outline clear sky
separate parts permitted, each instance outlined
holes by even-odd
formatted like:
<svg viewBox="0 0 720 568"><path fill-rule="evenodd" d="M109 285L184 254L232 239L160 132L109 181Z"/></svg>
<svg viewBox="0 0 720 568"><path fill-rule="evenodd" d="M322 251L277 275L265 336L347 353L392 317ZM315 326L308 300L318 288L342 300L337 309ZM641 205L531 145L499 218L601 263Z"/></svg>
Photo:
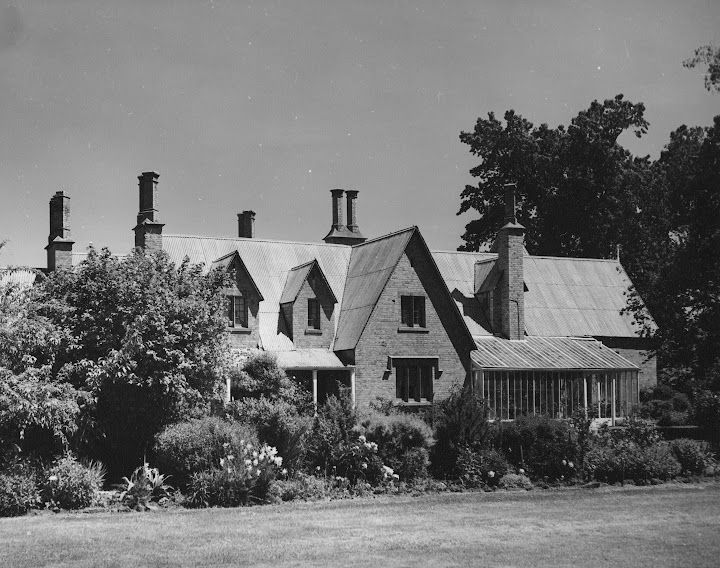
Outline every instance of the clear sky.
<svg viewBox="0 0 720 568"><path fill-rule="evenodd" d="M340 1L241 2L226 0L0 0L0 238L10 241L0 254L0 264L44 266L48 231L48 201L56 190L65 190L71 197L71 229L77 251L92 243L121 253L131 249L138 205L137 175L146 170L159 171L160 213L167 233L236 236L238 211L255 209L258 238L319 241L331 227L330 188L359 189L358 220L361 231L371 237L417 224L432 250L455 250L471 213L456 217L464 184L473 182L468 170L477 162L457 139L461 130L472 130L477 117L513 108L534 123L565 124L594 99L604 100L622 92L632 102L644 101L651 130L643 139L622 138L632 152L657 158L671 131L682 124L707 126L720 111L720 96L705 92L701 70L685 70L681 63L702 43L720 41L720 0L572 1Z"/></svg>

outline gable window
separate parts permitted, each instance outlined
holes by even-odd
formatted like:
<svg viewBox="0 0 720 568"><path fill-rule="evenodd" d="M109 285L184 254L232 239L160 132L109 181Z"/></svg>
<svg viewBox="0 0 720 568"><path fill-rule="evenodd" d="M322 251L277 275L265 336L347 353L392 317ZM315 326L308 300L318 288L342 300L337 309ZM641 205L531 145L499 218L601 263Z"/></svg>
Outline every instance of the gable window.
<svg viewBox="0 0 720 568"><path fill-rule="evenodd" d="M396 398L406 402L428 402L432 401L433 395L433 377L435 372L435 368L431 362L419 361L404 363L397 362L396 367Z"/></svg>
<svg viewBox="0 0 720 568"><path fill-rule="evenodd" d="M308 298L308 320L307 325L308 329L314 329L319 330L321 326L320 313L320 304L317 298Z"/></svg>
<svg viewBox="0 0 720 568"><path fill-rule="evenodd" d="M234 295L232 296L228 296L228 325L232 328L248 328L248 315L247 302L245 297L241 295Z"/></svg>
<svg viewBox="0 0 720 568"><path fill-rule="evenodd" d="M408 327L420 327L424 328L426 326L425 309L425 296L401 296L401 325Z"/></svg>

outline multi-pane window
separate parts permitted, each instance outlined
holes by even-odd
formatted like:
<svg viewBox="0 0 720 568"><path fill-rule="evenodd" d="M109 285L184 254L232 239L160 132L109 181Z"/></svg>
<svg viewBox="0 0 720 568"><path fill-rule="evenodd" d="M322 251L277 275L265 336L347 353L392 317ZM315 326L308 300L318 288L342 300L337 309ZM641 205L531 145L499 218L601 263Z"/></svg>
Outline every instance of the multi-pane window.
<svg viewBox="0 0 720 568"><path fill-rule="evenodd" d="M240 328L248 328L248 314L246 298L243 296L235 295L228 297L228 323L229 327Z"/></svg>
<svg viewBox="0 0 720 568"><path fill-rule="evenodd" d="M432 381L434 373L434 366L428 363L397 364L396 368L396 398L408 402L421 402L432 401L433 395L433 385Z"/></svg>
<svg viewBox="0 0 720 568"><path fill-rule="evenodd" d="M320 304L317 298L308 298L308 329L321 329L320 310Z"/></svg>
<svg viewBox="0 0 720 568"><path fill-rule="evenodd" d="M426 327L425 308L425 296L401 296L401 325L408 327Z"/></svg>

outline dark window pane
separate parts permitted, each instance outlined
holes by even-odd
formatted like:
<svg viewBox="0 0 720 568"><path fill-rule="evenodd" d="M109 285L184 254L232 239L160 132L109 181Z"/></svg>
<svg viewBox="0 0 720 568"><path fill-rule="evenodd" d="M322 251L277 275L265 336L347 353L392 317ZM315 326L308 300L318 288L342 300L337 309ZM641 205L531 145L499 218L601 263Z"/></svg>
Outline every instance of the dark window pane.
<svg viewBox="0 0 720 568"><path fill-rule="evenodd" d="M412 306L412 296L401 296L401 321L402 325L410 327L412 324L412 315L413 311Z"/></svg>
<svg viewBox="0 0 720 568"><path fill-rule="evenodd" d="M320 306L319 301L315 298L308 298L308 328L315 329L320 329Z"/></svg>
<svg viewBox="0 0 720 568"><path fill-rule="evenodd" d="M425 298L421 296L412 296L413 304L413 326L425 327Z"/></svg>
<svg viewBox="0 0 720 568"><path fill-rule="evenodd" d="M234 317L233 322L236 327L247 327L246 309L246 305L245 298L241 296L233 296L234 306Z"/></svg>

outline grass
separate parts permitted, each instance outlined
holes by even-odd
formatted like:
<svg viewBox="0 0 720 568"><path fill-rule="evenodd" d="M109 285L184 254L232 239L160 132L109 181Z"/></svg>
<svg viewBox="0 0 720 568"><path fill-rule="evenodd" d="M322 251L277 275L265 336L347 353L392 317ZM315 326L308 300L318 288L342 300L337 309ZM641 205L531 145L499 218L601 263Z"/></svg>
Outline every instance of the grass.
<svg viewBox="0 0 720 568"><path fill-rule="evenodd" d="M244 509L176 510L148 513L47 514L0 520L0 566L26 567L55 566L89 567L160 566L384 566L550 566L637 567L680 566L685 567L716 566L720 553L720 483L550 491L449 494L312 503L297 503Z"/></svg>

